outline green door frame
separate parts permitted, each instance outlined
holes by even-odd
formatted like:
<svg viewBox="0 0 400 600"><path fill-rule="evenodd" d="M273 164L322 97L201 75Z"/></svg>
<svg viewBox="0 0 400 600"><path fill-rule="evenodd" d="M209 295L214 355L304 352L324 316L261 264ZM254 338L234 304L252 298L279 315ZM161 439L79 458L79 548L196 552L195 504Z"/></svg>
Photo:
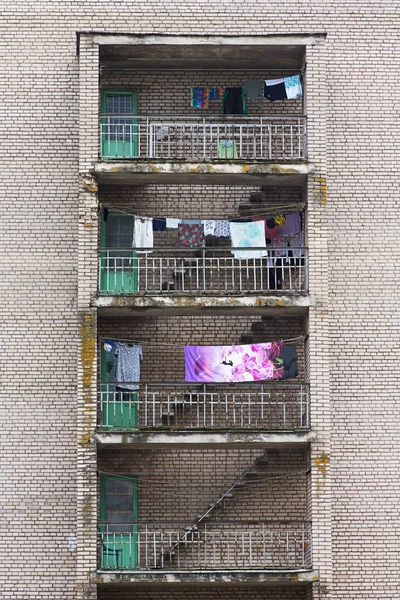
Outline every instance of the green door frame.
<svg viewBox="0 0 400 600"><path fill-rule="evenodd" d="M100 483L100 531L102 542L100 561L101 568L110 569L133 569L138 567L138 482L137 477L109 476L101 476ZM107 524L106 519L106 509L105 505L106 487L107 480L115 480L132 482L132 532L107 532L103 526Z"/></svg>
<svg viewBox="0 0 400 600"><path fill-rule="evenodd" d="M100 293L112 295L117 294L128 294L137 293L138 289L138 259L135 250L120 252L106 249L106 233L107 223L104 219L104 213L101 218L100 227L100 262L99 289ZM121 218L134 218L130 215L126 215L116 212L108 212L108 218L118 217ZM133 221L132 223L132 233L133 231Z"/></svg>
<svg viewBox="0 0 400 600"><path fill-rule="evenodd" d="M113 117L107 113L107 95L120 96L130 96L132 99L132 114L137 114L138 110L138 100L137 91L123 91L119 90L103 89L101 92L100 113L107 116L101 116L100 122L101 132L101 150L103 160L133 158L138 156L138 129L137 125L138 121L127 113L126 117L120 115ZM109 131L109 126L112 133L109 137ZM128 128L123 127L128 125Z"/></svg>
<svg viewBox="0 0 400 600"><path fill-rule="evenodd" d="M114 394L115 402L110 400L107 365L107 353L102 343L101 348L100 382L101 394L101 413L102 419L101 428L109 430L133 430L138 428L138 392L131 390L114 390Z"/></svg>

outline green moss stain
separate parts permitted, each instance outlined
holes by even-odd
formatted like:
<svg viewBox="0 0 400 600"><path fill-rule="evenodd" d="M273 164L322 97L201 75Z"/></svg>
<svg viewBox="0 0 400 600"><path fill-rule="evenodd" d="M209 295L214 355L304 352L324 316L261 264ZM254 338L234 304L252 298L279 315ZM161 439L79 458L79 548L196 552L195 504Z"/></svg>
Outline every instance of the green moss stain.
<svg viewBox="0 0 400 600"><path fill-rule="evenodd" d="M85 312L80 315L80 321L79 330L81 342L82 383L83 397L84 419L84 432L80 441L81 445L85 446L91 443L92 423L92 390L93 380L95 376L95 370L96 318L94 313L89 312Z"/></svg>

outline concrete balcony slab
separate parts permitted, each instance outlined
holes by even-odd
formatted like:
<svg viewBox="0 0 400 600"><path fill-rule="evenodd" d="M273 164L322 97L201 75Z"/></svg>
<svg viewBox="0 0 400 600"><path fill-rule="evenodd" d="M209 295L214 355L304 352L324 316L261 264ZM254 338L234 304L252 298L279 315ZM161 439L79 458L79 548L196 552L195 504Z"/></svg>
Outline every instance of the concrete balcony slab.
<svg viewBox="0 0 400 600"><path fill-rule="evenodd" d="M230 185L234 184L243 185L268 186L301 186L305 184L307 175L311 174L315 169L314 165L304 161L288 162L255 161L241 162L237 161L191 162L183 160L164 162L152 160L140 160L130 159L99 162L94 166L93 174L98 183L102 185L144 185L151 184Z"/></svg>
<svg viewBox="0 0 400 600"><path fill-rule="evenodd" d="M238 430L234 431L113 431L97 431L94 437L98 444L111 446L122 445L138 448L146 447L157 448L168 446L173 447L184 447L190 445L199 446L203 448L228 447L252 447L259 446L267 448L292 447L302 447L315 440L315 434L311 431L249 431Z"/></svg>
<svg viewBox="0 0 400 600"><path fill-rule="evenodd" d="M136 295L120 295L110 296L97 295L92 298L91 306L98 309L99 316L133 316L146 314L147 316L168 315L166 314L181 315L228 314L247 315L251 310L251 314L265 316L269 315L276 316L282 312L282 316L294 316L307 314L309 308L315 305L314 297L307 295L231 295L227 296L209 295L205 296L183 295Z"/></svg>
<svg viewBox="0 0 400 600"><path fill-rule="evenodd" d="M159 584L175 586L181 584L200 585L204 584L221 585L253 585L274 586L278 585L296 586L309 585L319 580L318 572L314 570L298 569L300 570L253 570L249 571L241 570L211 571L162 571L157 572L141 571L97 571L92 577L92 582L99 584L126 584L155 585Z"/></svg>

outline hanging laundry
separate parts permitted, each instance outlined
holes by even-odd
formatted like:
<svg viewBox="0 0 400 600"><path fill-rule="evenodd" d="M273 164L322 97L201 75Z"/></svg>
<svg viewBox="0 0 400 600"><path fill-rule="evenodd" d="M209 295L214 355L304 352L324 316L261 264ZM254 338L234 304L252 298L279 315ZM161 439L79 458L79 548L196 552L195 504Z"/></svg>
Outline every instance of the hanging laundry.
<svg viewBox="0 0 400 600"><path fill-rule="evenodd" d="M248 250L231 251L236 259L248 259L259 258L267 256L267 252L265 238L264 223L260 221L248 223L232 222L230 224L230 228L232 243L232 247L247 248L257 247L260 248L265 248L265 250L246 251Z"/></svg>
<svg viewBox="0 0 400 600"><path fill-rule="evenodd" d="M280 255L280 251L274 250L269 250L268 253L267 267L268 271L268 288L270 291L281 290L283 287L283 261Z"/></svg>
<svg viewBox="0 0 400 600"><path fill-rule="evenodd" d="M248 111L244 96L244 91L242 87L229 87L225 89L222 100L222 114L247 114Z"/></svg>
<svg viewBox="0 0 400 600"><path fill-rule="evenodd" d="M283 346L281 354L281 358L283 362L284 373L282 379L294 378L298 376L298 362L297 354L295 346Z"/></svg>
<svg viewBox="0 0 400 600"><path fill-rule="evenodd" d="M229 221L225 220L216 220L216 222L214 234L215 237L230 237L230 226Z"/></svg>
<svg viewBox="0 0 400 600"><path fill-rule="evenodd" d="M234 140L228 139L230 140L221 140L219 144L219 150L218 157L224 159L228 159L232 158L237 159L238 155L236 143Z"/></svg>
<svg viewBox="0 0 400 600"><path fill-rule="evenodd" d="M109 214L109 209L106 207L102 207L102 211L103 217L104 222L107 222Z"/></svg>
<svg viewBox="0 0 400 600"><path fill-rule="evenodd" d="M199 109L207 109L210 95L208 87L191 87L191 107Z"/></svg>
<svg viewBox="0 0 400 600"><path fill-rule="evenodd" d="M274 219L275 225L281 226L285 223L286 219L285 215L283 214L278 214Z"/></svg>
<svg viewBox="0 0 400 600"><path fill-rule="evenodd" d="M177 239L176 246L199 247L204 246L204 229L203 225L193 224L180 223L178 226Z"/></svg>
<svg viewBox="0 0 400 600"><path fill-rule="evenodd" d="M283 342L272 342L247 345L233 346L184 346L185 362L185 382L231 382L256 381L282 378L284 373L281 357Z"/></svg>
<svg viewBox="0 0 400 600"><path fill-rule="evenodd" d="M262 96L263 84L263 80L245 80L243 85L244 93L246 98L249 102L253 102L259 100Z"/></svg>
<svg viewBox="0 0 400 600"><path fill-rule="evenodd" d="M113 348L114 344L114 342L110 340L104 340L104 342L103 347L106 352L111 352Z"/></svg>
<svg viewBox="0 0 400 600"><path fill-rule="evenodd" d="M214 235L215 232L216 222L215 220L202 220L201 223L203 224L204 230L204 234L205 236L210 235Z"/></svg>
<svg viewBox="0 0 400 600"><path fill-rule="evenodd" d="M166 219L164 218L153 218L153 231L165 231L166 229Z"/></svg>
<svg viewBox="0 0 400 600"><path fill-rule="evenodd" d="M280 246L280 241L279 228L275 223L274 219L267 219L265 223L265 237L272 241L275 241L276 246Z"/></svg>
<svg viewBox="0 0 400 600"><path fill-rule="evenodd" d="M270 241L274 241L275 245L279 246L280 242L279 229L277 225L275 225L275 221L273 218L265 219L261 219L257 217L253 217L253 221L263 223L265 238Z"/></svg>
<svg viewBox="0 0 400 600"><path fill-rule="evenodd" d="M304 256L304 251L301 249L304 245L304 240L302 232L299 232L297 235L291 238L287 245L291 248L290 252L291 251L293 258L299 258L303 256Z"/></svg>
<svg viewBox="0 0 400 600"><path fill-rule="evenodd" d="M126 382L139 382L140 378L140 363L143 358L142 347L141 345L130 346L119 341L116 345L116 379L119 388L129 390L135 390L139 389L139 384L125 383Z"/></svg>
<svg viewBox="0 0 400 600"><path fill-rule="evenodd" d="M264 80L264 97L272 102L280 100L287 99L286 90L283 77L278 79Z"/></svg>
<svg viewBox="0 0 400 600"><path fill-rule="evenodd" d="M294 76L284 78L284 82L286 93L287 99L299 99L302 95L302 87L300 78L299 74Z"/></svg>
<svg viewBox="0 0 400 600"><path fill-rule="evenodd" d="M280 235L285 236L290 236L297 235L301 230L301 219L300 212L291 213L286 215L286 219L284 224L280 225L279 228Z"/></svg>
<svg viewBox="0 0 400 600"><path fill-rule="evenodd" d="M180 222L181 224L181 219L173 218L166 218L166 228L170 228L177 229L179 224Z"/></svg>
<svg viewBox="0 0 400 600"><path fill-rule="evenodd" d="M183 219L182 218L181 223L191 225L199 225L201 224L201 220L199 219Z"/></svg>
<svg viewBox="0 0 400 600"><path fill-rule="evenodd" d="M209 99L212 100L216 100L222 98L223 92L223 88L221 87L210 87L209 90Z"/></svg>
<svg viewBox="0 0 400 600"><path fill-rule="evenodd" d="M132 246L136 248L153 248L153 218L141 217L135 216L134 221L134 232Z"/></svg>

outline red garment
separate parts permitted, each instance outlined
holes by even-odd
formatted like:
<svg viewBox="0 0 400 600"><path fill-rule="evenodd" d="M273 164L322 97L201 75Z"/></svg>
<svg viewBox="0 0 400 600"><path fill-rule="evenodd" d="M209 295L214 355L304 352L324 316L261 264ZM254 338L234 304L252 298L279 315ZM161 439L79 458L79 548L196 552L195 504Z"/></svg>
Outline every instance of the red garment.
<svg viewBox="0 0 400 600"><path fill-rule="evenodd" d="M268 220L255 217L254 216L253 221L264 221L266 238L267 238L272 241L275 240L275 246L280 246L280 241L279 228L277 225L273 228L269 228L267 225L267 221Z"/></svg>

